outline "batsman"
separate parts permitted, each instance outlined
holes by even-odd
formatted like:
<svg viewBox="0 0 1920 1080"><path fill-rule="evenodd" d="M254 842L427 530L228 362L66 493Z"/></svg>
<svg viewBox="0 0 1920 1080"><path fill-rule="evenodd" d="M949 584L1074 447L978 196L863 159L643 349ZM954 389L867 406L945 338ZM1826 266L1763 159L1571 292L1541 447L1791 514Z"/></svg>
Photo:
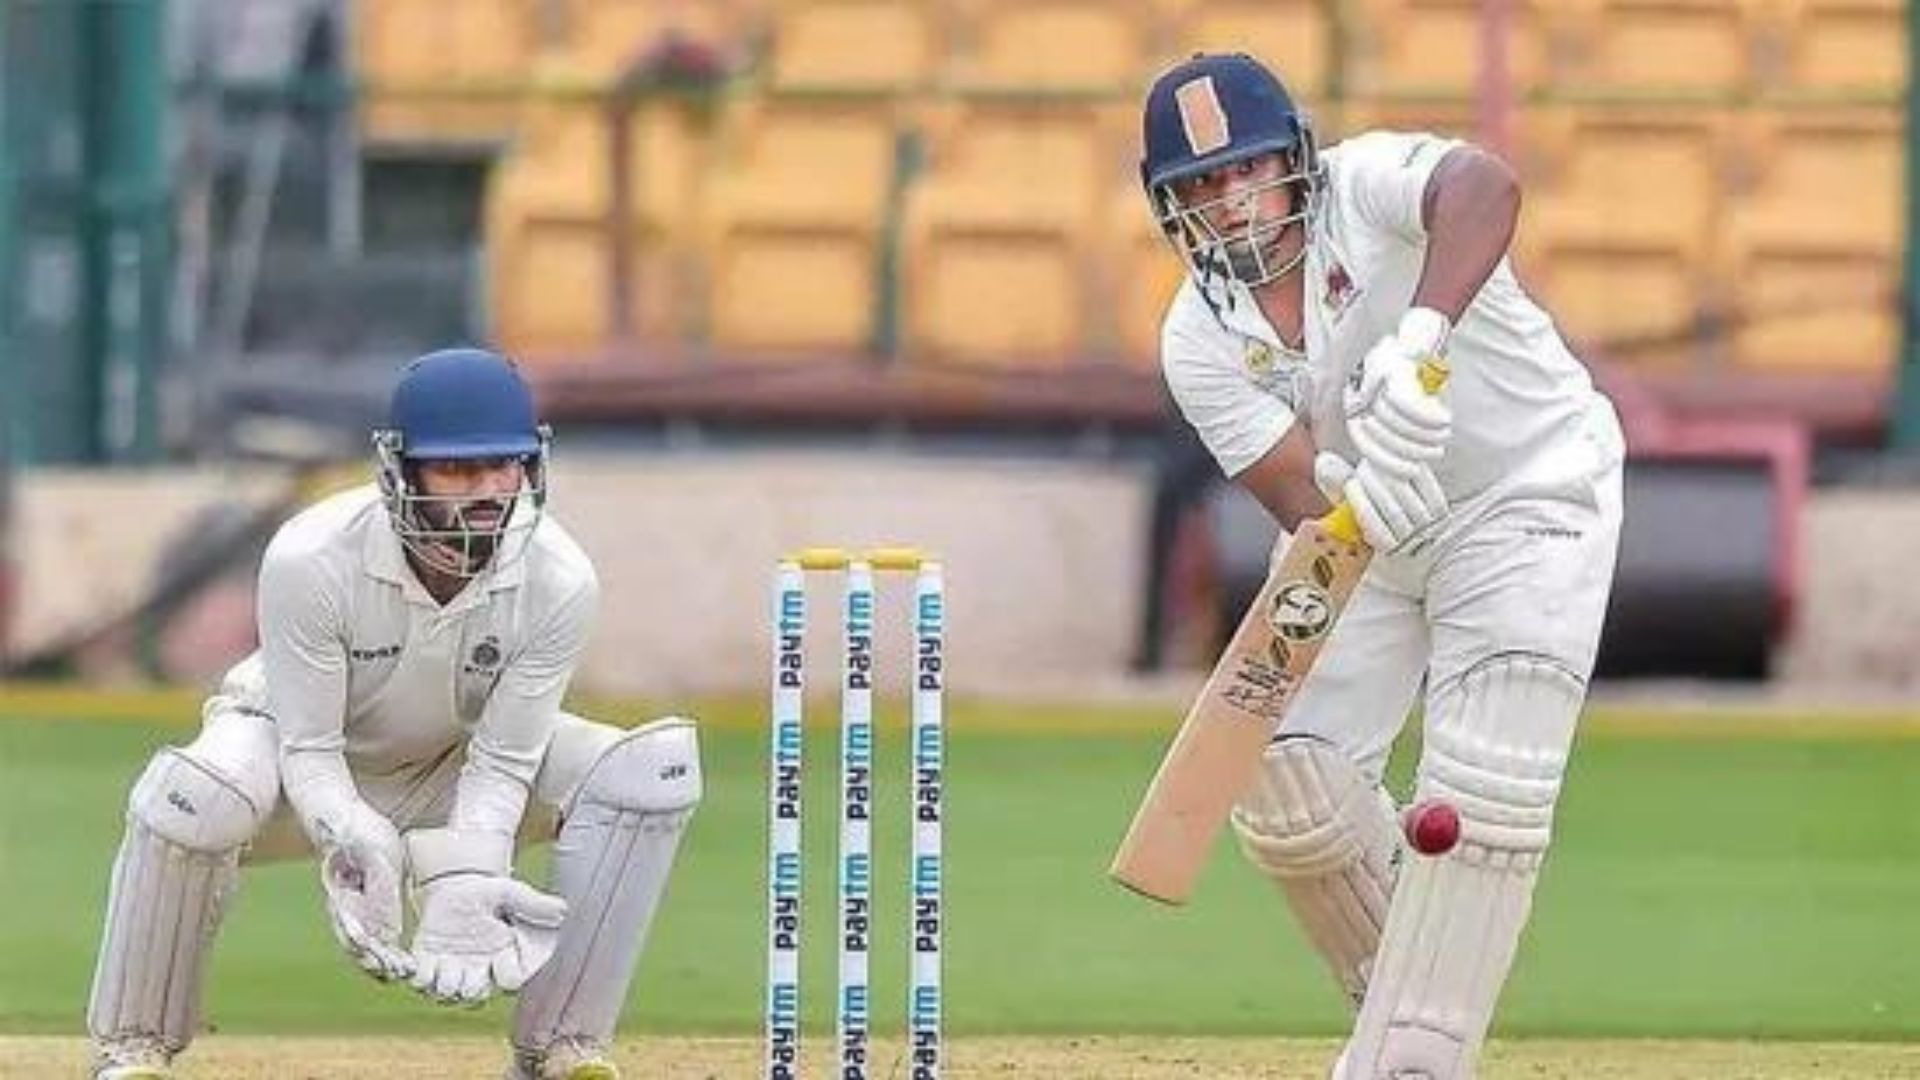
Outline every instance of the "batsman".
<svg viewBox="0 0 1920 1080"><path fill-rule="evenodd" d="M470 1005L517 990L508 1080L617 1080L608 1045L702 782L694 725L672 717L625 730L564 713L560 705L597 609L599 585L590 560L546 508L549 434L516 367L492 352L455 348L422 356L405 367L391 398L389 424L374 434L378 482L327 498L283 524L265 551L258 579L258 651L232 669L207 703L197 738L155 754L133 787L108 892L106 920L88 1011L96 1080L164 1080L198 1029L205 964L244 859L315 855L330 929L347 956L375 980L405 983L442 1004ZM516 838L554 836L550 892L512 875Z"/></svg>
<svg viewBox="0 0 1920 1080"><path fill-rule="evenodd" d="M1142 179L1153 213L1189 271L1162 324L1163 375L1180 409L1222 468L1290 530L1344 500L1374 555L1275 732L1230 819L1245 858L1273 881L1358 1012L1353 1031L1332 1071L1336 1080L1459 1080L1470 1077L1528 916L1606 610L1620 529L1623 440L1616 414L1541 308L1520 287L1506 259L1521 200L1511 169L1484 149L1433 134L1368 132L1321 150L1307 119L1269 68L1245 54L1197 55L1159 76L1145 100ZM1381 784L1388 752L1424 686L1424 738L1415 797L1445 799L1461 814L1461 841L1443 858L1402 858L1393 802ZM1422 375L1445 367L1444 386Z"/></svg>

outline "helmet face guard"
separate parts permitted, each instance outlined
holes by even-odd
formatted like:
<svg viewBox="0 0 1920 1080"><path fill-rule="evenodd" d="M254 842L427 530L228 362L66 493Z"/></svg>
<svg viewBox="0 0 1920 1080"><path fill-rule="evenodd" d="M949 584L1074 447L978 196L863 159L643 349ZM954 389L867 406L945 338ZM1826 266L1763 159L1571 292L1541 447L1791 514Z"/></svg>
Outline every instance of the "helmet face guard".
<svg viewBox="0 0 1920 1080"><path fill-rule="evenodd" d="M1181 199L1178 180L1161 183L1151 193L1156 220L1189 270L1204 285L1221 278L1230 278L1253 288L1279 279L1304 263L1306 244L1282 258L1277 251L1282 238L1296 225L1304 234L1313 219L1320 185L1311 133L1303 129L1300 149L1271 151L1287 163L1284 171L1271 179L1241 187L1233 193L1190 204ZM1291 189L1290 211L1277 216L1263 217L1257 212L1260 196L1281 189ZM1231 207L1245 210L1243 226L1224 233L1212 223L1218 211ZM1302 158L1313 163L1303 167Z"/></svg>
<svg viewBox="0 0 1920 1080"><path fill-rule="evenodd" d="M1143 121L1142 181L1156 220L1211 304L1218 306L1228 298L1215 292L1228 280L1255 287L1280 279L1305 262L1304 236L1296 251L1282 257L1278 251L1283 237L1296 227L1304 235L1315 221L1324 175L1310 123L1272 72L1250 56L1199 54L1160 76L1149 91ZM1237 189L1230 195L1188 205L1179 193L1181 182L1273 154L1287 166L1270 181ZM1256 205L1259 196L1283 187L1291 189L1290 211L1270 219L1239 211ZM1225 233L1214 224L1212 216L1231 205L1242 224Z"/></svg>
<svg viewBox="0 0 1920 1080"><path fill-rule="evenodd" d="M544 511L551 431L535 420L532 392L509 360L479 349L451 349L425 355L408 365L393 393L389 424L373 433L379 485L391 526L411 559L423 569L468 580L523 556ZM423 488L421 467L434 462L519 463L522 472L517 489L509 493L430 494Z"/></svg>
<svg viewBox="0 0 1920 1080"><path fill-rule="evenodd" d="M546 496L546 464L549 434L542 426L536 451L516 458L523 468L519 489L504 496L428 494L422 490L419 466L428 461L461 459L411 457L406 454L404 435L393 429L380 429L374 437L380 488L393 530L408 554L421 565L435 572L467 580L506 565L523 555L544 511Z"/></svg>

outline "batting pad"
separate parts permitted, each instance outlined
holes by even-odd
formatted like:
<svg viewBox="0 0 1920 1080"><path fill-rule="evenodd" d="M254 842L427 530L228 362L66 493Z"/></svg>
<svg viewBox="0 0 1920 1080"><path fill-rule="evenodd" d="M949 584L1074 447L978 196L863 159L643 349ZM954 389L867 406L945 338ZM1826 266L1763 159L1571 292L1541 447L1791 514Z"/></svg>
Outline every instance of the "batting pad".
<svg viewBox="0 0 1920 1080"><path fill-rule="evenodd" d="M1408 859L1402 868L1373 978L1345 1059L1341 1080L1412 1077L1424 1080L1464 1080L1470 1076L1528 916L1535 880L1550 837L1552 816L1585 689L1584 679L1548 657L1508 653L1489 659L1434 693L1420 772L1420 798L1442 798L1454 804L1462 819L1461 842L1448 856Z"/></svg>
<svg viewBox="0 0 1920 1080"><path fill-rule="evenodd" d="M552 886L570 905L554 955L519 993L512 1040L519 1050L539 1054L559 1038L584 1038L602 1044L610 1040L654 915L670 875L680 838L703 792L695 727L689 720L670 718L639 727L621 737L590 767L566 813L554 849Z"/></svg>
<svg viewBox="0 0 1920 1080"><path fill-rule="evenodd" d="M1275 881L1311 941L1357 1008L1363 997L1388 911L1400 849L1394 814L1387 794L1367 781L1343 751L1314 735L1281 736L1266 748L1256 781L1230 818L1245 858Z"/></svg>
<svg viewBox="0 0 1920 1080"><path fill-rule="evenodd" d="M126 832L112 869L105 934L97 963L88 1010L88 1027L95 1039L157 1038L169 1053L176 1053L191 1040L199 1021L202 975L222 909L235 884L240 852L258 825L262 811L225 775L177 750L163 748L149 764L130 795Z"/></svg>

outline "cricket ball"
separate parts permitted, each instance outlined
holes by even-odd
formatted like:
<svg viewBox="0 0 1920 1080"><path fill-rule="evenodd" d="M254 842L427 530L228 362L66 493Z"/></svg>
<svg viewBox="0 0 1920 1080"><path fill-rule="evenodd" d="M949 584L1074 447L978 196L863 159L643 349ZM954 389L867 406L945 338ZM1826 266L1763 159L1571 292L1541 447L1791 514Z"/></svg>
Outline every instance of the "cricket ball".
<svg viewBox="0 0 1920 1080"><path fill-rule="evenodd" d="M1458 843L1461 831L1461 822L1457 810L1447 802L1430 798L1410 806L1403 814L1402 825L1407 842L1415 852L1428 856L1438 856L1447 853Z"/></svg>

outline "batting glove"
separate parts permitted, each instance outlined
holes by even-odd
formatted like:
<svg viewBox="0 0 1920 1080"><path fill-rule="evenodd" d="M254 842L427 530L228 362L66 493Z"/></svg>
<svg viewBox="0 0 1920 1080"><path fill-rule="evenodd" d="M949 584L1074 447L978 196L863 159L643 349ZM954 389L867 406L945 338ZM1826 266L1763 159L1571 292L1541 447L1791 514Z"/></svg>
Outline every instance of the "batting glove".
<svg viewBox="0 0 1920 1080"><path fill-rule="evenodd" d="M1429 466L1419 466L1410 477L1388 476L1371 461L1363 459L1357 467L1331 452L1317 453L1314 465L1315 483L1331 502L1343 500L1353 509L1366 542L1377 551L1393 554L1413 554L1450 511L1449 501Z"/></svg>
<svg viewBox="0 0 1920 1080"><path fill-rule="evenodd" d="M1429 308L1413 308L1404 314L1396 331L1384 338L1368 352L1350 376L1343 399L1348 431L1362 460L1391 476L1408 478L1443 457L1451 432L1452 412L1443 398L1427 390L1420 379L1420 364L1441 357L1451 328L1445 316Z"/></svg>

